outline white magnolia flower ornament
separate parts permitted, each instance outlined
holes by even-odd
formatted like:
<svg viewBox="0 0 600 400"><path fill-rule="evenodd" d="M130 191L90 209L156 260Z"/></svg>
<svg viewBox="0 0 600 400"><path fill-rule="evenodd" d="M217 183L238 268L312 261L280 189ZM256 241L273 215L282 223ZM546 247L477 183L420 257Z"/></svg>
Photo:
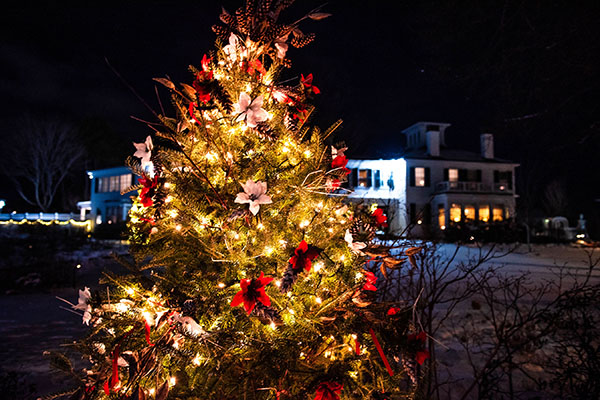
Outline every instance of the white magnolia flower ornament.
<svg viewBox="0 0 600 400"><path fill-rule="evenodd" d="M84 290L79 290L78 304L71 307L74 309L79 310L84 312L82 322L88 325L91 319L91 314L92 308L90 304L88 304L89 299L91 298L91 294L89 288L85 286Z"/></svg>
<svg viewBox="0 0 600 400"><path fill-rule="evenodd" d="M346 230L345 236L345 240L352 251L360 255L364 255L364 254L361 250L365 248L366 244L362 242L353 242L353 238L349 230Z"/></svg>
<svg viewBox="0 0 600 400"><path fill-rule="evenodd" d="M133 144L136 149L136 151L133 156L141 159L141 165L142 169L146 170L146 166L149 166L152 170L152 163L150 160L153 147L151 136L148 136L144 143L137 143L133 142Z"/></svg>
<svg viewBox="0 0 600 400"><path fill-rule="evenodd" d="M259 181L255 182L249 178L246 183L241 185L244 191L243 193L239 193L234 201L236 203L244 204L246 203L250 204L249 209L254 216L258 213L261 204L271 204L272 202L271 197L265 194L267 190L267 186L266 182Z"/></svg>
<svg viewBox="0 0 600 400"><path fill-rule="evenodd" d="M263 95L258 96L252 102L249 95L242 91L239 98L238 103L234 104L234 113L239 114L234 121L241 121L245 119L248 127L255 128L259 122L267 121L268 117L267 112L262 108L263 100Z"/></svg>
<svg viewBox="0 0 600 400"><path fill-rule="evenodd" d="M223 47L223 51L227 56L231 62L237 61L238 55L238 48L240 48L240 42L237 36L233 33L231 33L229 39L229 44ZM239 52L240 59L247 57L247 51L245 48L241 48Z"/></svg>

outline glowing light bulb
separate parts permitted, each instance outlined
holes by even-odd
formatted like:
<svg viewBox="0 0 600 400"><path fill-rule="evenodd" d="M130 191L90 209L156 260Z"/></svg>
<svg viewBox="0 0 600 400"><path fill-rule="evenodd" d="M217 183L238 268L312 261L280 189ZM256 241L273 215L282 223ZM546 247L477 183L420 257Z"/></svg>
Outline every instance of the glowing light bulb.
<svg viewBox="0 0 600 400"><path fill-rule="evenodd" d="M163 186L164 188L169 189L171 186L172 185L168 182L165 182Z"/></svg>
<svg viewBox="0 0 600 400"><path fill-rule="evenodd" d="M355 276L355 279L358 280L362 279L363 278L363 274L361 272L357 272Z"/></svg>
<svg viewBox="0 0 600 400"><path fill-rule="evenodd" d="M265 255L270 256L274 251L273 247L267 246L264 251Z"/></svg>
<svg viewBox="0 0 600 400"><path fill-rule="evenodd" d="M262 230L264 229L264 225L261 223L260 223L257 225L257 229Z"/></svg>
<svg viewBox="0 0 600 400"><path fill-rule="evenodd" d="M196 355L192 361L193 364L197 366L201 365L201 358L199 354L196 354Z"/></svg>
<svg viewBox="0 0 600 400"><path fill-rule="evenodd" d="M289 148L286 146L284 146L281 151L283 152L281 153L287 153L289 152Z"/></svg>
<svg viewBox="0 0 600 400"><path fill-rule="evenodd" d="M174 377L170 377L170 378L169 382L170 386L175 386L176 384L176 378Z"/></svg>
<svg viewBox="0 0 600 400"><path fill-rule="evenodd" d="M181 231L182 230L182 226L179 224L178 223L175 227L175 228L177 231Z"/></svg>
<svg viewBox="0 0 600 400"><path fill-rule="evenodd" d="M233 239L237 239L236 240L240 238L239 234L236 232L237 233L234 233L233 237L235 238Z"/></svg>
<svg viewBox="0 0 600 400"><path fill-rule="evenodd" d="M271 329L275 330L276 329L276 325L275 322L271 322L270 325Z"/></svg>
<svg viewBox="0 0 600 400"><path fill-rule="evenodd" d="M214 152L210 152L206 154L205 157L209 162L214 162L214 161L218 160L218 154Z"/></svg>
<svg viewBox="0 0 600 400"><path fill-rule="evenodd" d="M322 304L322 299L320 297L316 297L315 300L316 303L318 304Z"/></svg>
<svg viewBox="0 0 600 400"><path fill-rule="evenodd" d="M340 257L340 261L342 261L342 263L345 259L345 255L342 254Z"/></svg>
<svg viewBox="0 0 600 400"><path fill-rule="evenodd" d="M172 218L176 218L178 215L178 211L175 209L171 209L173 210L170 210L166 213Z"/></svg>
<svg viewBox="0 0 600 400"><path fill-rule="evenodd" d="M216 285L220 288L224 288L226 286L225 283L221 282Z"/></svg>
<svg viewBox="0 0 600 400"><path fill-rule="evenodd" d="M318 262L314 264L314 271L317 272L321 269L322 269L324 265L323 262Z"/></svg>
<svg viewBox="0 0 600 400"><path fill-rule="evenodd" d="M135 291L134 290L133 288L129 287L125 289L126 293L131 296L132 295L133 295Z"/></svg>
<svg viewBox="0 0 600 400"><path fill-rule="evenodd" d="M148 390L150 391L148 392L150 396L154 396L155 392L155 390L156 389L152 388Z"/></svg>
<svg viewBox="0 0 600 400"><path fill-rule="evenodd" d="M288 308L288 312L292 315L296 314L295 313L295 311L294 310L290 308L289 310Z"/></svg>
<svg viewBox="0 0 600 400"><path fill-rule="evenodd" d="M170 203L173 199L173 197L171 196L167 196L165 199L165 203Z"/></svg>
<svg viewBox="0 0 600 400"><path fill-rule="evenodd" d="M305 220L303 221L299 224L300 229L301 228L302 229L306 227L310 224L310 221L306 220Z"/></svg>
<svg viewBox="0 0 600 400"><path fill-rule="evenodd" d="M281 282L280 280L276 280L275 283L276 286L279 287L281 286Z"/></svg>
<svg viewBox="0 0 600 400"><path fill-rule="evenodd" d="M307 151L304 151L303 155L307 158L310 158L312 154L310 150L305 150Z"/></svg>

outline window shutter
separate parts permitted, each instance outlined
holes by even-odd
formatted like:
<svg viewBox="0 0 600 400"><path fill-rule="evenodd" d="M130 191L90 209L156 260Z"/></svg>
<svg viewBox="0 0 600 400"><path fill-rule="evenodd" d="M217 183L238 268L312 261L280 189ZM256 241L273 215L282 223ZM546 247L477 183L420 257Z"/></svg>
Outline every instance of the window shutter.
<svg viewBox="0 0 600 400"><path fill-rule="evenodd" d="M426 203L423 210L423 216L422 223L428 225L431 223L431 207L430 203Z"/></svg>
<svg viewBox="0 0 600 400"><path fill-rule="evenodd" d="M449 170L448 168L444 168L443 173L444 174L443 179L445 181L449 181Z"/></svg>
<svg viewBox="0 0 600 400"><path fill-rule="evenodd" d="M414 203L410 203L409 210L409 219L411 224L415 224L416 222L416 204Z"/></svg>
<svg viewBox="0 0 600 400"><path fill-rule="evenodd" d="M373 186L372 181L372 170L368 169L367 172L367 178L366 187L371 187Z"/></svg>
<svg viewBox="0 0 600 400"><path fill-rule="evenodd" d="M350 171L350 188L355 188L357 185L358 187L358 169L356 168L352 168Z"/></svg>
<svg viewBox="0 0 600 400"><path fill-rule="evenodd" d="M468 180L467 174L467 170L465 169L459 169L458 174L458 180L462 182L464 182Z"/></svg>
<svg viewBox="0 0 600 400"><path fill-rule="evenodd" d="M508 187L511 191L512 190L512 186L513 180L512 175L512 171L508 171L506 172L507 178Z"/></svg>
<svg viewBox="0 0 600 400"><path fill-rule="evenodd" d="M498 170L494 170L494 183L498 183L500 179L500 175Z"/></svg>
<svg viewBox="0 0 600 400"><path fill-rule="evenodd" d="M476 171L476 181L478 182L482 182L482 171L483 170L479 169L477 170Z"/></svg>
<svg viewBox="0 0 600 400"><path fill-rule="evenodd" d="M410 167L409 172L409 185L414 188L416 179L415 176L415 167Z"/></svg>
<svg viewBox="0 0 600 400"><path fill-rule="evenodd" d="M381 185L381 183L380 170L375 170L374 182L374 186L375 188L379 188Z"/></svg>
<svg viewBox="0 0 600 400"><path fill-rule="evenodd" d="M425 167L425 187L429 187L430 185L430 169L429 167Z"/></svg>

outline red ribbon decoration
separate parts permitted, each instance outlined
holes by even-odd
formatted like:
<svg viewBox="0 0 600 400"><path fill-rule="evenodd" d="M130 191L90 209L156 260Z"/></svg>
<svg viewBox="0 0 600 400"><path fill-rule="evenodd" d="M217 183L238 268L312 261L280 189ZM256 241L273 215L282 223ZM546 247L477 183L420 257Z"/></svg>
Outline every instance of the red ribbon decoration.
<svg viewBox="0 0 600 400"><path fill-rule="evenodd" d="M359 338L355 339L355 349L356 355L360 355L361 353L360 347L360 343L359 343L358 339Z"/></svg>
<svg viewBox="0 0 600 400"><path fill-rule="evenodd" d="M388 361L386 357L383 352L383 350L372 328L370 328L369 331L372 337L374 343L385 366L387 370L389 375L392 376L394 374Z"/></svg>
<svg viewBox="0 0 600 400"><path fill-rule="evenodd" d="M151 343L150 338L151 328L148 322L146 320L145 322L145 334L146 342L151 346L155 346L153 345L155 344Z"/></svg>
<svg viewBox="0 0 600 400"><path fill-rule="evenodd" d="M118 367L118 361L120 349L120 344L117 344L114 349L113 354L112 368L113 368L112 372L111 385L111 389L115 387L118 383L119 382Z"/></svg>
<svg viewBox="0 0 600 400"><path fill-rule="evenodd" d="M195 102L190 102L189 107L189 113L191 118L194 122L199 124L199 123L195 117L194 114L195 109L194 107L196 106Z"/></svg>

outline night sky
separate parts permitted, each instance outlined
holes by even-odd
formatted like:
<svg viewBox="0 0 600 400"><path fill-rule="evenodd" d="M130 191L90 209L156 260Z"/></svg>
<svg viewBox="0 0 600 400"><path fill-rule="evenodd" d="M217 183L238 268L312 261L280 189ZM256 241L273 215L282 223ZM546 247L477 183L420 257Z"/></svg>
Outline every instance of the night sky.
<svg viewBox="0 0 600 400"><path fill-rule="evenodd" d="M306 21L301 29L318 34L315 42L303 49L288 52L293 64L288 78L312 72L322 93L317 100L317 114L313 122L324 127L341 117L345 123L338 137L350 143L350 157L398 155L402 148L401 130L420 119L452 123L448 131L450 145L478 151L478 135L484 131L496 134L496 155L521 162L519 189L529 213L545 211L541 194L550 181L558 180L569 197L568 216L599 211L593 200L600 197L597 154L600 149L598 48L600 19L597 9L590 3L515 1L490 2L468 1L373 2L332 0L323 8L334 15L322 21ZM25 114L58 116L94 132L103 143L89 144L91 154L87 167L112 166L127 155L131 140L141 141L150 132L144 125L130 119L131 114L147 120L152 117L106 65L105 57L152 106L157 106L152 78L168 75L176 82L188 82L193 78L187 71L188 64L199 65L203 54L212 48L215 37L210 28L217 21L221 5L233 12L241 1L129 1L119 2L64 2L42 5L15 2L4 7L0 30L0 141L10 147L10 136L18 126L18 118ZM282 19L292 21L323 1L298 0ZM7 182L0 187L0 198L14 198L12 189ZM163 101L168 103L167 92L161 91Z"/></svg>

